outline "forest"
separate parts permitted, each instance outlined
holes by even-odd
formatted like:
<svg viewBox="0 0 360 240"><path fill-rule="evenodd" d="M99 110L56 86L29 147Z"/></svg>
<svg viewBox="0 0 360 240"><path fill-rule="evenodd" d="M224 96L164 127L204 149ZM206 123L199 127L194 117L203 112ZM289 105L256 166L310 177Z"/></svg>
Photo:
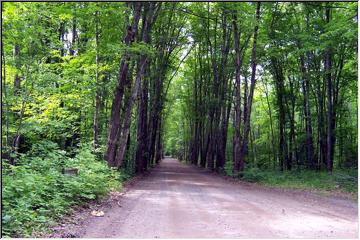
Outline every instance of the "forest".
<svg viewBox="0 0 360 240"><path fill-rule="evenodd" d="M121 187L121 183L154 167L167 155L185 163L246 181L275 185L293 185L357 193L358 143L357 129L358 57L357 2L238 2L2 2L2 42L1 46L2 92L2 153L2 236L30 236L54 223L73 206L95 199Z"/></svg>

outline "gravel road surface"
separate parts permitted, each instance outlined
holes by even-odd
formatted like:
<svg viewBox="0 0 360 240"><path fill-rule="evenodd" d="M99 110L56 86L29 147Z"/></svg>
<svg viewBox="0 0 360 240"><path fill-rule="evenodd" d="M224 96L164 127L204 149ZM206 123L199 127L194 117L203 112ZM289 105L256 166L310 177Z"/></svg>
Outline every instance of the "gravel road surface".
<svg viewBox="0 0 360 240"><path fill-rule="evenodd" d="M116 204L104 209L105 217L96 217L89 215L88 219L83 223L78 233L80 237L92 238L96 237L109 238L273 238L358 238L358 208L356 203L350 200L333 197L320 196L309 192L293 191L286 191L231 181L202 169L182 164L175 159L167 158L162 160L161 164L152 170L150 174L142 178L132 186Z"/></svg>

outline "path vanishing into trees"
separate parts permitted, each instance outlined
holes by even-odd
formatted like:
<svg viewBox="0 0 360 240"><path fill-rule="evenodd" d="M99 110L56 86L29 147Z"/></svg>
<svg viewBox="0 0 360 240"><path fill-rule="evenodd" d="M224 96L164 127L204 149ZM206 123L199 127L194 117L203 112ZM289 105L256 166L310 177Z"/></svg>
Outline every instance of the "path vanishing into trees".
<svg viewBox="0 0 360 240"><path fill-rule="evenodd" d="M203 169L183 164L172 158L166 158L147 175L136 182L115 205L101 209L105 214L104 218L91 216L89 212L84 222L78 226L77 234L81 237L91 238L96 237L108 238L112 237L121 238L133 237L138 238L169 238L202 237L211 238L215 237L244 238L278 238L356 238L358 230L357 205L353 201L329 197L319 196L308 192L290 191L283 191L231 181Z"/></svg>
<svg viewBox="0 0 360 240"><path fill-rule="evenodd" d="M357 196L358 189L358 2L233 2L221 1L205 2L119 1L91 2L77 1L23 2L2 3L1 87L2 131L1 158L2 204L1 237L23 238L59 234L63 237L93 237L182 238L186 237L271 238L355 238L358 233L358 205L347 196ZM124 191L118 190L127 179Z"/></svg>

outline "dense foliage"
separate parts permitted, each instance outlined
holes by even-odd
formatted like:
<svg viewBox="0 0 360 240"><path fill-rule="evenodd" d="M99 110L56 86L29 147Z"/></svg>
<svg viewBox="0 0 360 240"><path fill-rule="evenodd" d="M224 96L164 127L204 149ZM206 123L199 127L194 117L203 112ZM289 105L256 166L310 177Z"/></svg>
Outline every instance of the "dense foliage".
<svg viewBox="0 0 360 240"><path fill-rule="evenodd" d="M257 17L257 4L207 3L209 4L193 4L193 15L188 19L191 36L194 40L193 48L171 90L172 105L168 109L176 108L167 119L166 145L167 154L176 155L190 162L233 174L255 168L261 171L268 169L290 170L295 169L326 170L357 169L357 3L262 3ZM240 165L236 166L236 161L240 161ZM257 40L255 45L255 30ZM247 125L250 119L250 129Z"/></svg>
<svg viewBox="0 0 360 240"><path fill-rule="evenodd" d="M164 155L171 155L195 165L247 180L282 185L290 180L297 185L314 185L329 189L334 185L354 190L357 182L357 3L255 3L87 2L2 2L2 125L3 235L8 236L28 236L54 221L68 210L71 205L96 198L119 186L123 179L136 173L142 173L159 162ZM329 178L322 170L335 174Z"/></svg>
<svg viewBox="0 0 360 240"><path fill-rule="evenodd" d="M22 154L18 161L18 165L11 165L4 162L2 166L3 182L2 196L3 206L3 210L2 227L4 236L29 236L35 231L39 231L43 226L48 227L55 223L61 216L69 211L72 204L80 204L87 200L95 199L111 190L119 189L120 176L118 171L109 170L104 162L97 161L89 146L82 146L74 158L66 156L66 152L60 149L55 143L46 140L33 144L31 149L26 154ZM64 165L69 168L77 168L78 174L74 175L62 173L61 169Z"/></svg>

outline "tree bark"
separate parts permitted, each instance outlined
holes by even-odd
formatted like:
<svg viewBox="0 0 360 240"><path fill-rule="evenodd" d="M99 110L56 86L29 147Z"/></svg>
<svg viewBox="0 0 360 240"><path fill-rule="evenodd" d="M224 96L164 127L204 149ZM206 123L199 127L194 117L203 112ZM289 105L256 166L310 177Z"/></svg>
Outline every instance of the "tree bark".
<svg viewBox="0 0 360 240"><path fill-rule="evenodd" d="M147 83L148 85L146 78L144 78L144 80L142 84L142 88L139 95L139 99L137 119L137 145L135 159L135 171L138 172L142 172L147 169L148 155L147 146L146 146L148 139L147 140L148 132L147 125L148 117L147 113L148 95L148 88Z"/></svg>
<svg viewBox="0 0 360 240"><path fill-rule="evenodd" d="M248 139L250 128L250 121L252 105L253 96L256 82L256 77L255 79L256 74L257 58L256 60L257 40L258 30L259 26L260 14L260 9L261 3L259 2L257 3L256 14L256 21L254 29L254 32L251 61L251 72L250 87L250 91L247 100L247 107L246 116L244 124L244 130L243 139L240 150L239 160L240 164L239 165L239 169L235 169L235 171L237 171L242 172L244 169L246 150L248 143Z"/></svg>
<svg viewBox="0 0 360 240"><path fill-rule="evenodd" d="M231 101L228 100L227 93L230 92L228 88L228 80L232 74L229 74L226 67L228 62L228 57L230 49L231 41L231 32L227 25L227 20L226 13L224 10L222 13L222 27L223 31L221 51L221 58L219 74L220 86L220 104L218 108L218 127L217 134L218 136L216 158L216 167L217 171L223 171L225 163L225 157L227 137L228 119L228 105L227 103Z"/></svg>
<svg viewBox="0 0 360 240"><path fill-rule="evenodd" d="M13 55L15 66L15 70L16 70L14 78L14 96L16 96L20 95L21 79L21 78L19 74L20 70L20 48L19 44L15 43L14 46L13 51Z"/></svg>
<svg viewBox="0 0 360 240"><path fill-rule="evenodd" d="M118 77L118 83L114 93L114 97L112 103L111 114L109 122L108 134L107 145L104 157L108 163L109 167L115 167L118 165L115 163L116 147L116 142L120 133L119 134L120 126L120 109L124 93L128 72L130 58L130 54L126 51L121 61L120 66ZM134 3L134 16L133 20L132 25L127 27L127 34L124 41L127 46L130 46L135 39L139 22L142 5L142 3Z"/></svg>
<svg viewBox="0 0 360 240"><path fill-rule="evenodd" d="M291 169L291 164L289 164L288 157L288 152L286 138L286 124L285 95L284 78L282 68L275 57L271 57L271 62L276 83L276 94L278 109L279 132L279 167L282 172L285 164L290 171L289 166Z"/></svg>
<svg viewBox="0 0 360 240"><path fill-rule="evenodd" d="M327 170L330 174L331 173L333 168L334 146L334 135L333 131L335 123L334 119L333 106L333 95L332 88L333 90L332 81L332 72L331 74L332 68L331 50L329 46L325 53L325 73L327 85L327 111L328 109L327 116L327 141L326 162ZM329 24L330 22L330 3L326 3L326 23Z"/></svg>
<svg viewBox="0 0 360 240"><path fill-rule="evenodd" d="M309 83L308 74L305 65L305 60L303 55L301 55L300 58L300 67L302 74L303 80L302 85L304 97L304 112L306 135L306 154L309 168L311 169L315 169L314 150L313 145L312 130L310 105L309 96Z"/></svg>
<svg viewBox="0 0 360 240"><path fill-rule="evenodd" d="M115 166L120 169L125 153L127 138L130 130L131 120L131 115L135 101L137 95L143 81L144 81L145 71L149 62L149 57L145 55L140 55L138 63L138 70L135 82L128 105L127 105L125 114L124 119L124 123L121 134L118 149L116 153L115 162ZM157 6L155 2L149 3L149 6L145 3L145 9L143 17L142 36L142 40L145 44L150 42L150 35L151 27L155 20L158 12L154 13L156 5Z"/></svg>
<svg viewBox="0 0 360 240"><path fill-rule="evenodd" d="M241 137L240 133L241 113L241 86L240 73L241 65L240 46L239 48L240 42L240 36L237 25L237 17L235 12L233 15L234 38L235 52L235 95L234 112L235 110L234 117L234 127L233 148L233 153L234 165L233 169L234 173L238 173L242 167L240 160Z"/></svg>
<svg viewBox="0 0 360 240"><path fill-rule="evenodd" d="M294 86L294 81L289 75L288 80L289 78L290 94L290 98L291 106L289 110L290 125L289 140L289 157L288 157L291 164L293 163L296 158L296 162L298 162L298 160L296 156L295 137L295 107L296 99L294 91L295 87ZM299 164L296 165L299 167Z"/></svg>
<svg viewBox="0 0 360 240"><path fill-rule="evenodd" d="M265 94L267 103L269 119L270 121L271 139L271 146L273 154L273 164L274 168L275 168L277 160L277 154L276 150L275 137L273 124L273 120L271 107L269 99L269 94L267 86L267 82L263 85L265 85Z"/></svg>
<svg viewBox="0 0 360 240"><path fill-rule="evenodd" d="M100 100L101 96L100 90L99 73L99 11L96 11L95 16L95 20L96 24L95 28L95 33L96 53L96 61L95 78L96 84L95 109L94 113L93 132L93 144L94 150L96 153L98 146L99 148L99 139L98 141L99 133L99 116L101 109L100 110L101 104Z"/></svg>
<svg viewBox="0 0 360 240"><path fill-rule="evenodd" d="M3 86L2 90L4 98L3 99L2 103L5 103L5 142L5 146L8 147L9 145L9 105L7 95L6 75L6 62L5 55L3 47L3 44L1 44L2 61L3 67L2 66L3 72L3 77L2 75L3 82Z"/></svg>

